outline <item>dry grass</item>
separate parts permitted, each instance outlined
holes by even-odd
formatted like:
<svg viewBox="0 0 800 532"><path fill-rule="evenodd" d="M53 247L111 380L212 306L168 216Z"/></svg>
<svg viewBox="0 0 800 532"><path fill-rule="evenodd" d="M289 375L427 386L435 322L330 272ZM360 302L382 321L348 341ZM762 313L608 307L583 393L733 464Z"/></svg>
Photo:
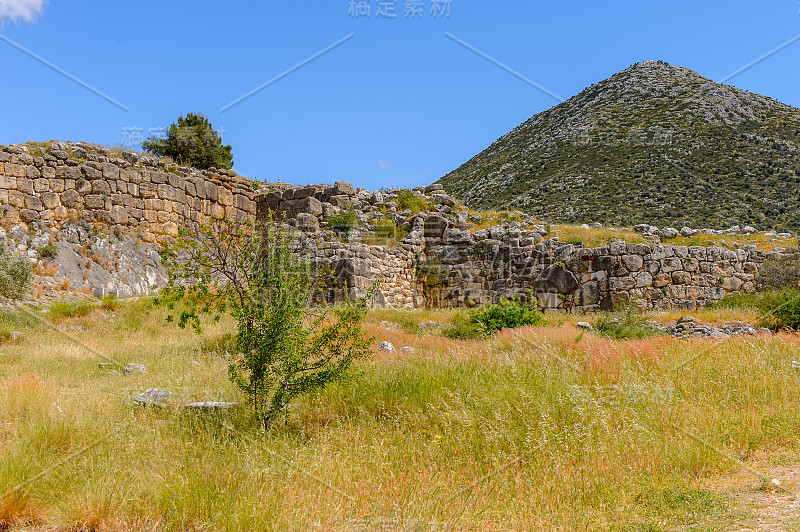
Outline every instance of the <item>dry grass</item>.
<svg viewBox="0 0 800 532"><path fill-rule="evenodd" d="M2 319L25 333L28 341L5 348L0 360L0 495L31 478L42 476L0 503L0 526L21 528L30 523L57 530L711 530L735 529L740 516L727 495L709 487L720 478L738 474L739 468L726 454L746 461L762 452L794 456L800 448L800 377L790 366L800 355L797 337L786 335L716 344L706 340L679 341L666 337L618 342L579 332L568 315L548 326L503 331L489 341L457 342L408 327L389 331L379 322L415 323L450 320L453 312L374 310L368 317L368 332L377 336L375 357L360 364L354 378L299 400L270 432L259 432L246 411L217 421L188 417L175 408L157 410L134 408L130 397L147 388L173 390L178 402L201 399L242 400L227 378L224 360L216 351L233 325L229 319L208 327L203 337L165 324L163 310L144 299L61 319L55 325L75 337L79 344L49 329L7 314ZM98 370L99 357L79 343L90 346L122 365L132 361L148 365L149 374L123 377ZM377 353L378 341L416 347L413 353ZM704 446L674 427L710 442Z"/></svg>
<svg viewBox="0 0 800 532"><path fill-rule="evenodd" d="M614 241L623 241L627 243L643 243L644 240L641 235L630 230L605 227L597 228L583 228L579 226L565 225L559 225L551 227L551 236L558 236L560 241L575 244L579 244L588 248L600 247Z"/></svg>
<svg viewBox="0 0 800 532"><path fill-rule="evenodd" d="M755 245L760 251L769 251L773 250L777 247L789 248L798 246L798 242L797 238L780 238L768 236L760 233L754 234L732 233L731 234L721 235L700 234L690 237L684 237L680 236L670 239L663 239L662 243L685 246L701 246L708 247L713 246L734 247L734 243L740 247L746 245Z"/></svg>

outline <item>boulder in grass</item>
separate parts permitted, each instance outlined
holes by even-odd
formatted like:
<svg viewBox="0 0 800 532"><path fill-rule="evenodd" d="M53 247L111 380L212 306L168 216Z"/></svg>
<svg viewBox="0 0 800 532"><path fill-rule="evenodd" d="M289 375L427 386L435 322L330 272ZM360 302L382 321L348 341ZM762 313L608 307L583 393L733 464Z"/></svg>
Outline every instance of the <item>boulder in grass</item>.
<svg viewBox="0 0 800 532"><path fill-rule="evenodd" d="M383 341L378 346L379 350L387 352L395 352L395 347L391 343L387 341Z"/></svg>
<svg viewBox="0 0 800 532"><path fill-rule="evenodd" d="M148 407L168 407L174 394L170 391L157 389L148 389L133 399L133 401L136 405Z"/></svg>
<svg viewBox="0 0 800 532"><path fill-rule="evenodd" d="M139 364L129 363L123 368L123 372L125 375L138 374L147 374L148 372L147 368L144 364Z"/></svg>

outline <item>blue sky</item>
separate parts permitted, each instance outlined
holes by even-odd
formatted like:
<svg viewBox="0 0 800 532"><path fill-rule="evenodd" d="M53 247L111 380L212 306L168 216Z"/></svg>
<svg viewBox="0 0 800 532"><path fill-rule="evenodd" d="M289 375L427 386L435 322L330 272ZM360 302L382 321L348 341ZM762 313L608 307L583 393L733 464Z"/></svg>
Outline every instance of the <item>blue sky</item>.
<svg viewBox="0 0 800 532"><path fill-rule="evenodd" d="M564 99L640 60L660 59L695 70L718 81L800 34L799 0L741 1L572 1L566 2L454 0L434 18L432 0L356 1L369 5L369 15L349 12L351 0L260 2L162 1L0 0L2 77L0 143L55 139L120 144L165 126L187 111L203 112L223 134L225 143L232 145L236 170L252 178L301 184L347 180L369 189L429 184L455 168L531 116L558 103L555 99L446 36L451 35ZM730 84L800 107L800 39L730 80ZM350 35L344 42L225 111L220 109ZM8 39L127 108L128 112L15 48ZM377 17L381 5L394 8L395 18Z"/></svg>

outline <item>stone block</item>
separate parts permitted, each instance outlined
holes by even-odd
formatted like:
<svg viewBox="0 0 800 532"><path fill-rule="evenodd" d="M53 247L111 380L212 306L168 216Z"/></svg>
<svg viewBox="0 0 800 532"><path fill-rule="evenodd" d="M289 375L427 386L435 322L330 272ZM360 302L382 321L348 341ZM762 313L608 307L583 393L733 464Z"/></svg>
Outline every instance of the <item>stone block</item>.
<svg viewBox="0 0 800 532"><path fill-rule="evenodd" d="M16 189L20 192L24 194L34 194L33 181L32 179L21 177L22 178L17 178L16 183Z"/></svg>
<svg viewBox="0 0 800 532"><path fill-rule="evenodd" d="M55 209L60 203L59 194L52 192L45 192L40 195L41 202L45 209Z"/></svg>
<svg viewBox="0 0 800 532"><path fill-rule="evenodd" d="M120 172L119 168L115 165L111 163L103 163L101 172L104 179L111 179L115 180L119 178Z"/></svg>
<svg viewBox="0 0 800 532"><path fill-rule="evenodd" d="M342 208L347 208L353 203L350 197L346 195L334 195L329 198L329 203L334 206Z"/></svg>

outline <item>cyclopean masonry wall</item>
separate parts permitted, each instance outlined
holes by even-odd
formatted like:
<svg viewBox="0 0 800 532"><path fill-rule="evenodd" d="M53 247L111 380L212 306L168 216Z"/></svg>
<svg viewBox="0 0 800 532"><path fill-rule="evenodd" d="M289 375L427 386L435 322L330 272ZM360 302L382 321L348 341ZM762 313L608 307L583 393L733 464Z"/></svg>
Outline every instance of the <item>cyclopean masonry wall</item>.
<svg viewBox="0 0 800 532"><path fill-rule="evenodd" d="M120 157L111 156L108 150L86 144L51 142L39 156L32 156L27 146L0 147L0 222L5 226L20 221L42 227L57 227L67 221L83 221L115 228L124 231L139 229L147 241L155 241L159 234L177 234L178 228L192 221L206 221L212 216L254 216L256 211L255 192L248 181L237 177L233 170L199 171L130 152L122 152Z"/></svg>
<svg viewBox="0 0 800 532"><path fill-rule="evenodd" d="M471 233L467 213L452 212L453 202L437 184L414 192L433 206L424 213L397 212L396 193L357 189L347 182L299 187L275 184L259 194L251 183L230 171L198 171L125 151L113 157L108 150L84 144L51 142L36 155L26 146L0 147L0 222L5 228L22 221L35 230L31 241L48 240L37 236L65 226L64 239L57 237L62 263L82 240L66 236L75 232L74 224L82 221L118 234L134 235L153 243L193 222L205 222L213 216L265 217L271 210L298 229L301 251L319 265L329 266L335 279L325 297L332 300L363 293L374 281L381 280L380 302L396 307L458 307L495 302L504 297L536 297L543 308L577 312L617 308L632 300L644 308L694 308L722 298L726 293L753 290L755 274L768 256L749 245L736 249L614 243L593 250L546 239L547 231L534 225L514 222ZM358 237L379 221L389 219L409 230L408 236L393 246L365 245ZM348 242L331 230L325 219L351 207L359 218ZM145 291L149 281L137 288L135 278L124 281L97 281L110 289L115 282L133 293ZM156 253L146 252L153 264L146 276L162 280ZM90 261L76 255L73 262L79 265ZM76 284L81 276L73 272Z"/></svg>
<svg viewBox="0 0 800 532"><path fill-rule="evenodd" d="M435 306L466 306L495 302L502 297L520 297L527 300L530 289L543 308L579 312L614 309L634 301L642 308L676 308L693 309L721 299L726 293L754 291L754 278L760 266L769 256L748 245L734 251L713 247L630 244L615 242L603 247L586 249L552 240L542 241L540 235L512 227L497 227L472 233L455 228L440 216L430 216L424 222L424 252L429 261L440 265L443 280Z"/></svg>
<svg viewBox="0 0 800 532"><path fill-rule="evenodd" d="M537 298L543 309L582 312L619 308L632 301L642 308L676 308L693 309L721 299L727 293L753 291L755 275L765 259L779 254L765 254L749 245L735 250L713 247L632 244L613 242L606 246L588 249L560 242L556 239L545 240L541 230L529 230L517 222L470 233L464 216L445 213L425 213L406 217L390 213L396 222L406 224L410 231L407 237L394 248L338 242L332 232L319 228L321 213L334 214L348 206L359 207L364 223L369 212L391 200L391 196L357 190L345 182L332 186L309 186L276 191L257 198L259 213L278 212L295 224L308 242L304 246L318 262L330 265L341 285L347 285L356 296L375 280L382 279L385 304L401 307L462 307L496 302L502 297ZM441 206L450 203L443 192L427 195ZM341 292L334 292L331 299L341 297Z"/></svg>

